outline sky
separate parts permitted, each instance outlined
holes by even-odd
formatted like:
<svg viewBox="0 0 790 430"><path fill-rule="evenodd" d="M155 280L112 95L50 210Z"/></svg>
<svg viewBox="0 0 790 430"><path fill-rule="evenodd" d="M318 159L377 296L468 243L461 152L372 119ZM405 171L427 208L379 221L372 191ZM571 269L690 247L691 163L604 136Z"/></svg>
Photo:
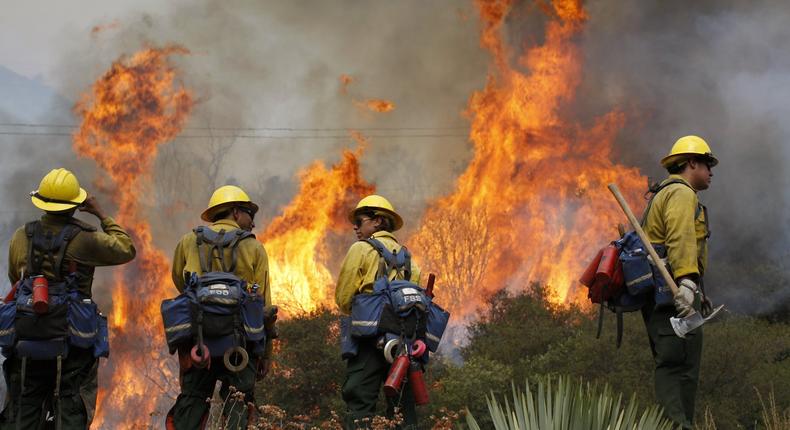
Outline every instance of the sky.
<svg viewBox="0 0 790 430"><path fill-rule="evenodd" d="M85 43L89 41L91 28L102 23L109 24L134 12L157 10L164 2L152 0L118 0L112 1L90 0L58 1L34 0L22 1L2 0L2 13L0 19L0 64L19 74L32 79L41 79L51 85L58 82L57 77L62 73L57 67L61 54L62 38L84 38Z"/></svg>

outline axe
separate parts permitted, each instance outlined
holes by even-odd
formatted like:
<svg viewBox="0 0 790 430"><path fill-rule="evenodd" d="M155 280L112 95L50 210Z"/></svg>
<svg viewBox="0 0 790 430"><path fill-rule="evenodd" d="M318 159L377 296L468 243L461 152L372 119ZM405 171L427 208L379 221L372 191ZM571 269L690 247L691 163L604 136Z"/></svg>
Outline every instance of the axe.
<svg viewBox="0 0 790 430"><path fill-rule="evenodd" d="M673 296L679 295L679 290L677 286L662 260L658 256L647 236L616 185L612 183L607 186L618 202L629 221L635 230L666 283L671 289ZM676 335L681 338L685 338L686 334L702 325L716 316L725 305L719 305L708 317L703 318L700 313L695 311L683 318L671 317L670 320L671 325Z"/></svg>

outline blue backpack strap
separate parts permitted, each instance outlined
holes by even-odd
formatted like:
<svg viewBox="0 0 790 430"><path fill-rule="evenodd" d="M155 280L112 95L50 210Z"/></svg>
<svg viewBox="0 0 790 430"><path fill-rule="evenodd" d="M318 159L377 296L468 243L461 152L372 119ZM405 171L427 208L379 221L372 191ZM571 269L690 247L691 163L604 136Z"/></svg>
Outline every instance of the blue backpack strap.
<svg viewBox="0 0 790 430"><path fill-rule="evenodd" d="M377 278L388 276L389 271L396 268L396 256L391 252L378 240L374 238L369 238L364 240L373 247L378 253L380 257L380 263Z"/></svg>
<svg viewBox="0 0 790 430"><path fill-rule="evenodd" d="M405 246L402 246L395 256L396 258L396 270L402 273L403 279L407 280L411 280L411 254Z"/></svg>

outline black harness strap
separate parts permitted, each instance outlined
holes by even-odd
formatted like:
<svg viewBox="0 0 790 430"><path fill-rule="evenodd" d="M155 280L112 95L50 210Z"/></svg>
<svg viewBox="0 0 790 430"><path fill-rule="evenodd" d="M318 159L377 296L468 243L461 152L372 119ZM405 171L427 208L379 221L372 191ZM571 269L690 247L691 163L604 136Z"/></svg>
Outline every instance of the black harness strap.
<svg viewBox="0 0 790 430"><path fill-rule="evenodd" d="M34 271L34 265L36 265L33 260L35 258L33 250L33 245L34 231L39 221L34 222L30 222L25 225L25 231L28 241L28 252L26 268L26 273L31 275Z"/></svg>
<svg viewBox="0 0 790 430"><path fill-rule="evenodd" d="M219 260L221 268L223 272L228 272L225 262L224 251L224 242L226 230L222 229L217 232L218 238L216 241L213 241L213 245L210 252L213 258L216 254L216 256Z"/></svg>
<svg viewBox="0 0 790 430"><path fill-rule="evenodd" d="M28 239L28 247L27 274L43 274L43 269L42 265L45 259L50 263L54 276L55 281L63 281L63 264L67 247L70 241L74 239L78 233L83 230L78 225L70 224L65 225L57 235L53 235L52 231L44 231L40 221L36 221L25 224L25 232Z"/></svg>
<svg viewBox="0 0 790 430"><path fill-rule="evenodd" d="M239 242L249 237L254 237L253 233L240 229L236 229L229 231L222 229L218 231L214 231L204 226L199 226L192 231L196 234L197 241L199 260L202 273L210 272L213 266L213 257L219 260L221 271L230 273L234 272L237 264ZM230 258L230 265L228 266L224 253L225 249L230 249L231 253Z"/></svg>

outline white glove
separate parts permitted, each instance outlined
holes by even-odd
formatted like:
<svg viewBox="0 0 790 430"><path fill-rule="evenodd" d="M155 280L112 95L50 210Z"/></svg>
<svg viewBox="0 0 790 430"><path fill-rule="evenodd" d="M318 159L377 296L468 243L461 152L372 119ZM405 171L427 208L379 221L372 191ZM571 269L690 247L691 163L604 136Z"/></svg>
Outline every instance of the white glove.
<svg viewBox="0 0 790 430"><path fill-rule="evenodd" d="M695 311L693 307L694 300L698 290L696 285L690 278L685 278L680 281L678 294L674 296L674 306L680 317L685 317L694 313Z"/></svg>

